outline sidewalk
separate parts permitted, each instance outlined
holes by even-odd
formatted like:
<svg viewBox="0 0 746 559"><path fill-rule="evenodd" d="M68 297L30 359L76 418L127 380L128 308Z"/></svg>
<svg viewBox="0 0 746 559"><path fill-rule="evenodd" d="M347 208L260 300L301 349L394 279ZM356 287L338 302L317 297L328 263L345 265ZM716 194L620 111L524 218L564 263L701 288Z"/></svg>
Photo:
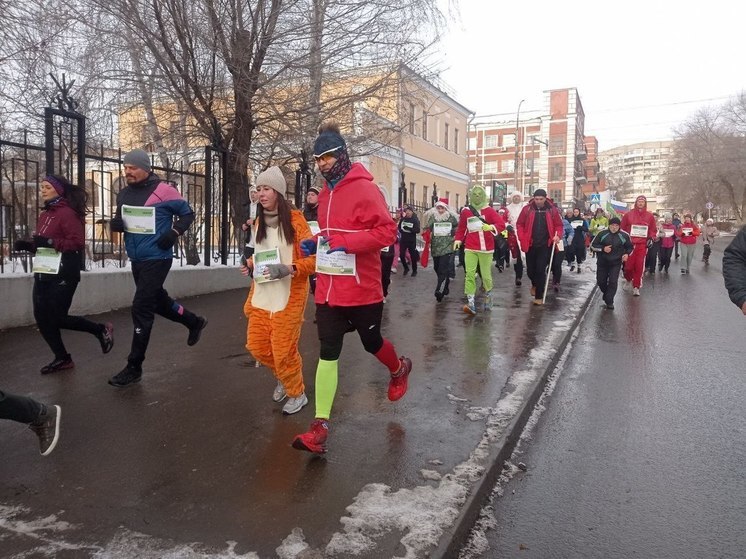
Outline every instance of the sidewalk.
<svg viewBox="0 0 746 559"><path fill-rule="evenodd" d="M340 379L331 425L328 455L319 458L290 448L292 436L305 430L313 417L313 382L318 345L310 302L300 344L311 405L287 418L270 398L275 382L267 370L254 367L245 352L244 289L186 299L185 306L211 319L199 344L189 349L184 328L157 318L141 384L124 390L113 389L105 380L123 367L129 347L131 323L128 310L100 316L115 323L117 341L112 354L101 356L96 339L68 332L64 337L78 367L74 371L43 377L37 371L51 356L33 327L0 332L1 388L63 405L62 435L59 446L49 458L39 457L33 434L11 422L0 423L0 539L7 555L41 550L59 558L241 557L401 557L450 556L449 542L459 543L478 508L479 486L491 488L491 476L499 472L503 454L525 420L540 382L559 356L591 294L595 273L565 274L561 296L549 295L544 309L531 306L527 279L520 288L514 286L512 269L495 276L495 309L472 318L462 314L463 269L442 304L435 303L433 270L425 269L415 279L395 274L384 314L383 333L415 363L408 394L397 404L386 399L387 371L363 349L356 335L348 335L340 362Z"/></svg>

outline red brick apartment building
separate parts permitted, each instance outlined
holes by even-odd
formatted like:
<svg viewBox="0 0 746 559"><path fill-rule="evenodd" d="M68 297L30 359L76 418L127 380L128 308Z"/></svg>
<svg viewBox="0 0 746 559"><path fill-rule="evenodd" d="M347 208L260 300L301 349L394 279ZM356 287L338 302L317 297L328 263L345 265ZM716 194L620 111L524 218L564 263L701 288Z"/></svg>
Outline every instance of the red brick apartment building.
<svg viewBox="0 0 746 559"><path fill-rule="evenodd" d="M600 188L598 162L596 158L597 143L594 137L584 137L584 111L576 88L544 91L543 108L526 112L521 120L520 105L515 119L497 121L486 118L475 117L469 131L469 172L471 181L483 184L496 202L502 202L504 197L515 189L530 197L537 188L544 188L552 198L564 207L585 206L586 190L593 193L593 185ZM589 145L593 151L593 160L587 161ZM593 181L588 188L589 176Z"/></svg>

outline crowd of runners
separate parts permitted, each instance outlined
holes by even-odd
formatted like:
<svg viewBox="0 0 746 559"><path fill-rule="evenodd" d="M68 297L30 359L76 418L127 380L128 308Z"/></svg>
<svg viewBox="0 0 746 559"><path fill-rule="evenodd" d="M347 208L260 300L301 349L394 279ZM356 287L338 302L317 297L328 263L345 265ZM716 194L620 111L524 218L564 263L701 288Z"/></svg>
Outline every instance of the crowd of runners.
<svg viewBox="0 0 746 559"><path fill-rule="evenodd" d="M525 269L533 306L545 305L547 291L560 292L563 271L581 274L589 253L596 263L596 280L606 308L612 311L620 274L633 296L640 296L644 275L667 274L672 265L689 275L698 244L703 246L702 259L707 265L712 244L719 233L710 219L700 228L689 214L658 215L648 211L644 195L621 217L598 210L592 215L576 209L564 212L539 188L527 201L521 192L511 192L504 207L493 207L482 185L473 185L468 192L468 204L457 211L443 198L420 216L408 205L393 217L371 173L360 163L351 163L345 141L336 125L323 125L314 144L314 158L324 183L309 189L302 212L287 201L287 181L278 166L262 171L250 193L241 272L252 279L244 309L247 320L246 350L277 379L270 399L283 405L283 414L295 414L309 403L298 344L310 291L313 297L319 346L315 375L315 414L308 430L289 441L294 448L318 454L326 453L333 407L340 375L339 360L346 333L356 332L365 350L379 361L388 379L387 399L397 401L406 394L413 365L381 332L382 314L398 255L404 276L416 277L423 260L433 260L436 305L447 297L458 266L464 267L464 312L471 316L493 309L493 267L499 274L513 266L516 287L522 287ZM170 298L163 286L173 260L173 246L194 221L194 212L175 188L152 171L148 154L138 148L124 157L126 187L119 192L112 230L123 234L135 286L132 313L133 330L131 348L125 367L108 381L119 389L140 382L155 313L187 328L186 346L197 344L208 321ZM61 329L86 331L96 338L104 355L114 347L114 326L68 315L79 280L84 245L85 192L61 177L47 176L40 185L44 205L34 237L17 241L14 250L34 253L33 315L54 359L39 370L45 375L75 367L61 337ZM39 437L41 453L49 454L58 442L61 407L43 404L26 397L0 392L0 418L27 423ZM730 299L746 313L746 228L726 248L723 268ZM426 242L422 256L418 248L419 236Z"/></svg>

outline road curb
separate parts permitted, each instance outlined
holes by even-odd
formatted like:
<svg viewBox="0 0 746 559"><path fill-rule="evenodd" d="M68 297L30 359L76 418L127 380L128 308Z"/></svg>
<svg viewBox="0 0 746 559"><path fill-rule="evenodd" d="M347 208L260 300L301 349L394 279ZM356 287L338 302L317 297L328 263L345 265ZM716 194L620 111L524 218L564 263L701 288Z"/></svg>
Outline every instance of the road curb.
<svg viewBox="0 0 746 559"><path fill-rule="evenodd" d="M452 559L458 556L461 548L467 539L502 472L504 463L512 454L524 428L544 390L548 378L557 365L597 292L598 288L594 285L586 300L582 305L571 326L561 340L556 351L548 363L546 369L536 381L528 396L500 439L494 444L487 461L488 465L483 475L471 489L466 501L453 525L442 534L439 545L428 556L434 559Z"/></svg>

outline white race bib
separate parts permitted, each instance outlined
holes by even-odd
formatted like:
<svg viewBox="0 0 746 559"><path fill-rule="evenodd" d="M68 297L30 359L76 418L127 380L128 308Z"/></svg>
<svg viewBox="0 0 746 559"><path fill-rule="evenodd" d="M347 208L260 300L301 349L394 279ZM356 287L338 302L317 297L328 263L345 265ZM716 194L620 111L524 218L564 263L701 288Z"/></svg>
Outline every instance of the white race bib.
<svg viewBox="0 0 746 559"><path fill-rule="evenodd" d="M673 237L675 233L675 231L671 229L664 229L665 238L666 237Z"/></svg>
<svg viewBox="0 0 746 559"><path fill-rule="evenodd" d="M630 236L635 237L647 237L648 231L648 225L632 225L631 227Z"/></svg>
<svg viewBox="0 0 746 559"><path fill-rule="evenodd" d="M316 256L316 272L331 275L356 276L356 259L354 254L348 254L342 251L329 253L330 247L326 238L318 237L318 246Z"/></svg>
<svg viewBox="0 0 746 559"><path fill-rule="evenodd" d="M686 235L689 235L693 233L693 229L691 228L682 228L682 233Z"/></svg>
<svg viewBox="0 0 746 559"><path fill-rule="evenodd" d="M318 221L308 221L308 224L311 232L314 236L318 234L320 231L320 227Z"/></svg>
<svg viewBox="0 0 746 559"><path fill-rule="evenodd" d="M467 228L469 232L474 232L481 231L483 223L479 217L473 216L467 219Z"/></svg>
<svg viewBox="0 0 746 559"><path fill-rule="evenodd" d="M258 251L253 254L254 264L254 272L253 274L254 280L257 284L271 281L275 281L264 276L264 272L269 264L280 264L281 261L278 247L268 250Z"/></svg>
<svg viewBox="0 0 746 559"><path fill-rule="evenodd" d="M48 274L58 274L61 262L61 254L52 248L38 248L34 257L32 271L33 273Z"/></svg>
<svg viewBox="0 0 746 559"><path fill-rule="evenodd" d="M155 207L145 207L122 205L121 213L124 224L124 228L125 232L133 234L155 234L156 230L155 225Z"/></svg>
<svg viewBox="0 0 746 559"><path fill-rule="evenodd" d="M435 222L433 225L433 230L434 236L450 236L452 229L452 224L449 222Z"/></svg>
<svg viewBox="0 0 746 559"><path fill-rule="evenodd" d="M582 220L571 221L571 226L574 228L582 227L584 223Z"/></svg>

